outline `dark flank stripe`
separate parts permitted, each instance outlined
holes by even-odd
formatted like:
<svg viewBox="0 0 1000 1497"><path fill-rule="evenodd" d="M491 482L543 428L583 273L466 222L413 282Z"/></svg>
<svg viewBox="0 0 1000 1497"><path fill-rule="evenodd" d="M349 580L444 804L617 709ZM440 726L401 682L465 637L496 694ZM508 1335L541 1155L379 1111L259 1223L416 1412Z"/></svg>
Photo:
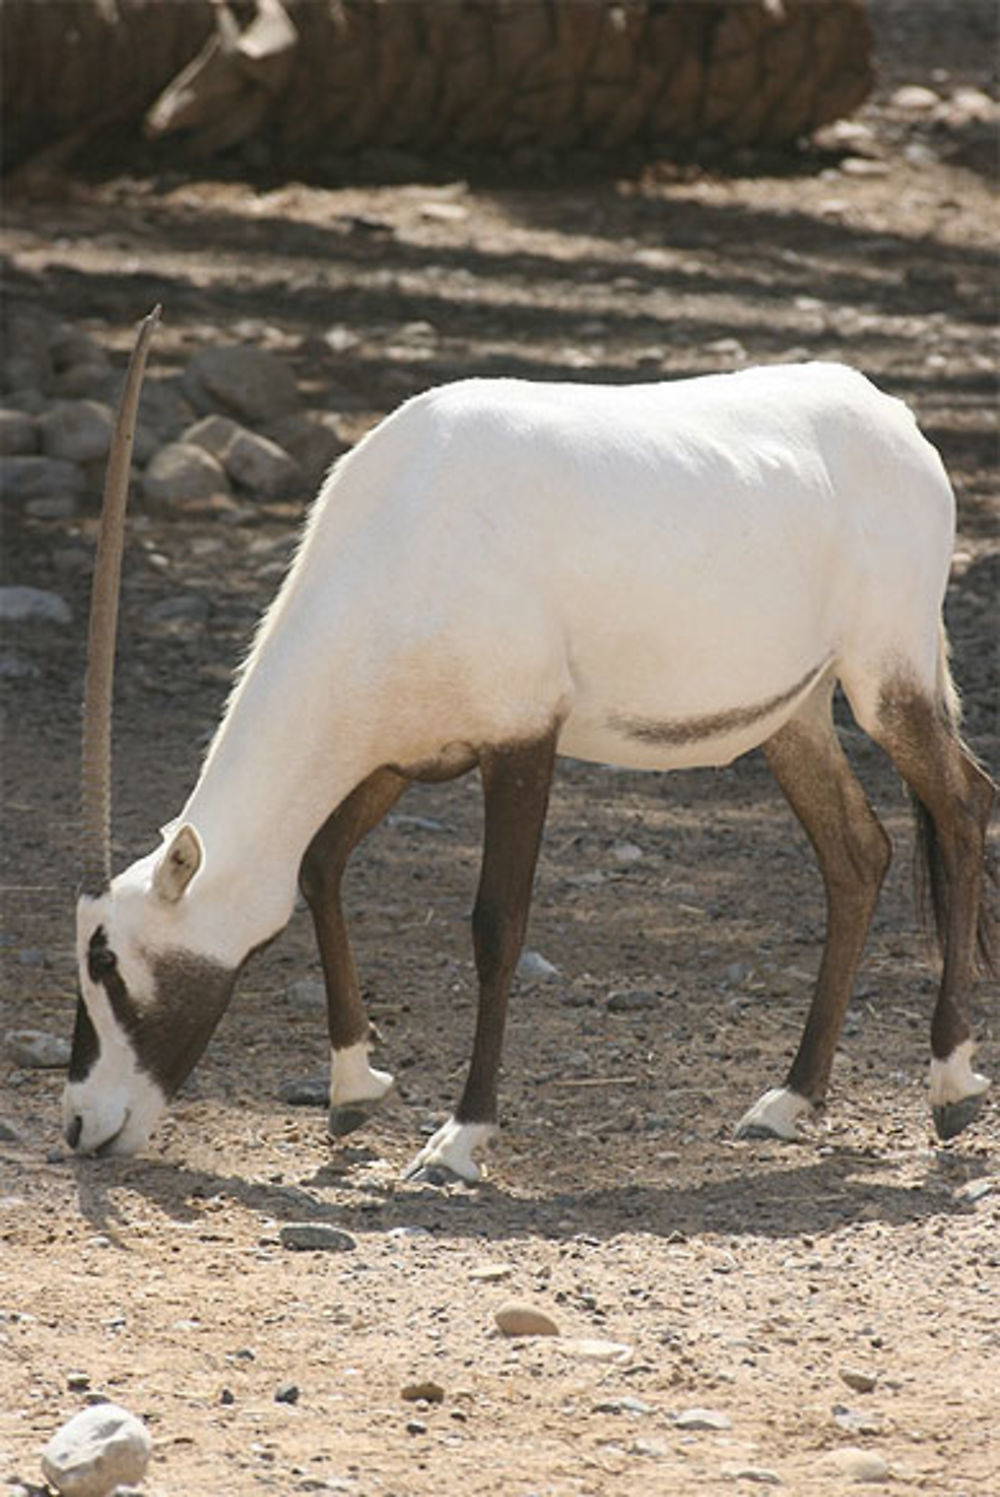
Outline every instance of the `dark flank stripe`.
<svg viewBox="0 0 1000 1497"><path fill-rule="evenodd" d="M750 727L776 713L792 702L816 682L829 665L829 660L812 669L792 687L758 704L737 707L713 714L681 720L659 720L633 717L616 713L608 717L608 727L631 739L651 745L679 746L722 737Z"/></svg>

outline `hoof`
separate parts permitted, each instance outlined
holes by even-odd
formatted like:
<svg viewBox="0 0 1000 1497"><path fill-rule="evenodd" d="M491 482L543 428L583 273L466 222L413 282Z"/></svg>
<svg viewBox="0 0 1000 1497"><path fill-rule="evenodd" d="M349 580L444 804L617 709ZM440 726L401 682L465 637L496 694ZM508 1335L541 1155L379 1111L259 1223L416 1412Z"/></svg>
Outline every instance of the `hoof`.
<svg viewBox="0 0 1000 1497"><path fill-rule="evenodd" d="M804 1142L798 1127L798 1120L812 1111L812 1103L787 1088L783 1087L768 1090L743 1117L736 1126L735 1138L747 1140L765 1140L776 1139L788 1142Z"/></svg>
<svg viewBox="0 0 1000 1497"><path fill-rule="evenodd" d="M451 1186L470 1186L478 1181L465 1179L445 1164L432 1164L418 1165L415 1160L404 1173L403 1178L406 1183L430 1186L441 1189Z"/></svg>
<svg viewBox="0 0 1000 1497"><path fill-rule="evenodd" d="M485 1145L495 1130L495 1125L488 1123L461 1123L452 1118L437 1131L404 1171L403 1178L409 1182L425 1183L439 1186L452 1183L475 1185L481 1180L481 1170L473 1156L474 1151Z"/></svg>
<svg viewBox="0 0 1000 1497"><path fill-rule="evenodd" d="M368 1119L381 1108L384 1098L360 1099L359 1100L330 1107L327 1120L327 1134L332 1139L339 1139L364 1126Z"/></svg>
<svg viewBox="0 0 1000 1497"><path fill-rule="evenodd" d="M935 1129L940 1140L945 1141L954 1138L975 1120L982 1108L984 1097L982 1093L956 1101L934 1106L932 1112Z"/></svg>

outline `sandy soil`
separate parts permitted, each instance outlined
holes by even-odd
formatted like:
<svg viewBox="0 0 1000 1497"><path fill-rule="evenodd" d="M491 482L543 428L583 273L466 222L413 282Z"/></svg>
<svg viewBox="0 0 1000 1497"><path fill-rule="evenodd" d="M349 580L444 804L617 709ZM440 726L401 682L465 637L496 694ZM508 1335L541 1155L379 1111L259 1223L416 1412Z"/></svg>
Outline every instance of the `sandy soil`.
<svg viewBox="0 0 1000 1497"><path fill-rule="evenodd" d="M822 893L809 851L757 755L723 771L662 778L568 764L557 777L528 944L560 969L555 981L520 984L512 1006L503 1089L504 1126L482 1189L442 1191L400 1184L401 1168L456 1097L470 1042L474 994L467 925L477 863L480 805L474 782L414 792L360 852L349 879L355 945L399 1095L348 1148L325 1142L322 1115L278 1100L281 1082L322 1069L323 1017L290 1001L288 983L319 972L305 915L251 969L197 1073L142 1159L76 1163L59 1147L59 1074L3 1067L2 1116L16 1137L0 1144L0 1474L13 1490L38 1491L40 1447L90 1395L107 1394L147 1420L156 1448L144 1490L153 1497L330 1491L365 1496L611 1497L750 1492L837 1493L853 1483L830 1454L854 1446L883 1457L888 1490L977 1497L1000 1489L1000 1145L995 1101L966 1135L944 1148L931 1137L925 1075L934 978L909 894L909 816L884 760L846 723L844 741L898 848L838 1057L830 1107L804 1147L734 1143L731 1124L763 1087L779 1081L798 1037L823 929ZM735 178L653 170L605 180L333 187L115 173L7 204L7 294L36 296L123 355L134 318L160 297L167 319L154 356L161 371L222 336L258 341L289 357L310 397L337 410L350 436L413 390L476 370L603 378L672 376L801 354L849 360L911 402L947 460L959 496L960 536L948 614L972 744L997 771L996 204L991 154L972 125L931 125L885 103L895 82L984 85L983 7L943 54L922 29L890 31L892 74L867 114L869 168L810 161L777 173L749 160ZM117 722L116 858L138 854L183 800L254 617L273 591L298 515L271 509L250 526L205 515L135 514L127 564ZM4 684L2 1029L70 1030L78 699L83 625L10 631L40 676ZM57 522L6 516L5 579L58 590L84 620L93 517ZM511 1298L548 1310L561 1336L512 1342L495 1330L492 1312ZM279 1228L304 1219L342 1226L356 1246L338 1255L287 1251ZM983 1069L1000 1070L995 993L976 999ZM177 593L204 595L208 617L153 624L148 608ZM658 996L646 1011L613 1013L609 993L638 986ZM677 1420L692 1407L723 1415L707 1430ZM404 1396L417 1383L437 1384L436 1401ZM843 1372L875 1379L859 1392Z"/></svg>

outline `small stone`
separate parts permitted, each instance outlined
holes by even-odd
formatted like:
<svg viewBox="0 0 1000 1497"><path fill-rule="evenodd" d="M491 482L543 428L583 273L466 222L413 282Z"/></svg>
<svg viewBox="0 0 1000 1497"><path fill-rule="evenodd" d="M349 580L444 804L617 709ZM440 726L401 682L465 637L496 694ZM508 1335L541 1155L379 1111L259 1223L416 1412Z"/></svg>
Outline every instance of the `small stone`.
<svg viewBox="0 0 1000 1497"><path fill-rule="evenodd" d="M140 1420L113 1403L100 1403L83 1410L67 1422L50 1441L42 1455L41 1461L44 1477L64 1497L106 1497L119 1485L134 1485L142 1480L150 1459L152 1443L148 1432Z"/></svg>
<svg viewBox="0 0 1000 1497"><path fill-rule="evenodd" d="M626 1365L632 1360L633 1350L629 1345L599 1338L571 1338L560 1341L560 1351L574 1359L621 1365Z"/></svg>
<svg viewBox="0 0 1000 1497"><path fill-rule="evenodd" d="M612 844L611 854L615 861L623 866L630 866L641 860L644 855L642 848L631 841L623 840Z"/></svg>
<svg viewBox="0 0 1000 1497"><path fill-rule="evenodd" d="M735 1480L746 1481L762 1485L781 1485L781 1476L775 1471L768 1468L738 1465L733 1464L722 1468L722 1474Z"/></svg>
<svg viewBox="0 0 1000 1497"><path fill-rule="evenodd" d="M69 1042L63 1038L34 1030L8 1031L5 1037L5 1047L10 1058L16 1065L30 1069L63 1069L69 1065L71 1049Z"/></svg>
<svg viewBox="0 0 1000 1497"><path fill-rule="evenodd" d="M602 1413L621 1414L625 1413L639 1416L648 1415L654 1412L652 1406L637 1398L630 1396L625 1396L618 1398L607 1400L593 1406L593 1412Z"/></svg>
<svg viewBox="0 0 1000 1497"><path fill-rule="evenodd" d="M878 1380L877 1374L863 1369L846 1366L840 1366L839 1374L842 1381L853 1390L860 1393L869 1393L874 1391Z"/></svg>
<svg viewBox="0 0 1000 1497"><path fill-rule="evenodd" d="M299 1386L292 1382L286 1382L279 1385L275 1392L274 1401L280 1403L290 1404L294 1405L298 1402L300 1394Z"/></svg>
<svg viewBox="0 0 1000 1497"><path fill-rule="evenodd" d="M512 1272L511 1266L503 1263L485 1263L470 1270L468 1277L475 1282L498 1282L510 1276Z"/></svg>
<svg viewBox="0 0 1000 1497"><path fill-rule="evenodd" d="M432 1380L421 1380L403 1385L400 1396L404 1401L413 1402L425 1402L429 1404L439 1404L444 1401L445 1391L441 1385Z"/></svg>
<svg viewBox="0 0 1000 1497"><path fill-rule="evenodd" d="M888 1479L888 1465L884 1458L876 1452L853 1446L845 1446L828 1453L822 1457L819 1464L824 1471L831 1472L855 1483L882 1482Z"/></svg>
<svg viewBox="0 0 1000 1497"><path fill-rule="evenodd" d="M560 1334L558 1325L548 1314L534 1307L515 1302L511 1302L499 1308L494 1314L494 1320L499 1329L507 1336L519 1337L556 1336Z"/></svg>
<svg viewBox="0 0 1000 1497"><path fill-rule="evenodd" d="M838 1427L848 1433L857 1434L875 1435L881 1433L882 1427L880 1418L875 1414L870 1414L848 1408L838 1404L833 1407L833 1418Z"/></svg>
<svg viewBox="0 0 1000 1497"><path fill-rule="evenodd" d="M288 1002L294 1007L305 1010L325 1010L327 997L325 983L317 979L301 978L288 984L285 995Z"/></svg>
<svg viewBox="0 0 1000 1497"><path fill-rule="evenodd" d="M209 611L208 600L200 594L190 593L178 593L170 597L162 599L146 608L143 613L143 621L154 624L170 624L191 622L200 623L206 619Z"/></svg>
<svg viewBox="0 0 1000 1497"><path fill-rule="evenodd" d="M21 1137L15 1128L4 1120L0 1118L0 1142L13 1144L17 1144L21 1142Z"/></svg>
<svg viewBox="0 0 1000 1497"><path fill-rule="evenodd" d="M425 1423L419 1420L412 1419L407 1422L406 1427L407 1433L416 1436L422 1435L427 1433L427 1427Z"/></svg>
<svg viewBox="0 0 1000 1497"><path fill-rule="evenodd" d="M679 1428L687 1430L704 1430L723 1431L732 1428L732 1420L726 1413L709 1408L695 1406L682 1411L674 1417L674 1424Z"/></svg>
<svg viewBox="0 0 1000 1497"><path fill-rule="evenodd" d="M66 1381L67 1387L70 1391L82 1392L88 1390L90 1386L90 1379L89 1375L83 1372L71 1372L67 1374Z"/></svg>
<svg viewBox="0 0 1000 1497"><path fill-rule="evenodd" d="M291 1078L281 1083L278 1090L278 1096L281 1101L291 1106L327 1108L330 1100L328 1075L324 1074L312 1077Z"/></svg>
<svg viewBox="0 0 1000 1497"><path fill-rule="evenodd" d="M243 429L237 422L228 417L213 414L205 417L191 425L183 432L180 440L185 444L198 446L209 452L222 462L226 450L236 434Z"/></svg>
<svg viewBox="0 0 1000 1497"><path fill-rule="evenodd" d="M928 113L937 108L941 101L940 96L931 89L922 85L911 84L901 86L892 93L889 100L890 106L908 113Z"/></svg>
<svg viewBox="0 0 1000 1497"><path fill-rule="evenodd" d="M606 1006L610 1013L624 1013L645 1011L657 1008L660 1004L660 995L651 989L636 988L632 989L613 990L607 997Z"/></svg>
<svg viewBox="0 0 1000 1497"><path fill-rule="evenodd" d="M559 968L549 961L536 950L524 950L517 964L517 977L523 981L552 981L560 975Z"/></svg>
<svg viewBox="0 0 1000 1497"><path fill-rule="evenodd" d="M0 586L0 620L7 622L19 622L34 621L67 624L73 620L71 610L63 598L54 593L26 585Z"/></svg>
<svg viewBox="0 0 1000 1497"><path fill-rule="evenodd" d="M280 1244L287 1249L299 1251L325 1251L342 1252L356 1249L357 1243L350 1233L325 1223L310 1223L289 1223L282 1226L279 1233Z"/></svg>

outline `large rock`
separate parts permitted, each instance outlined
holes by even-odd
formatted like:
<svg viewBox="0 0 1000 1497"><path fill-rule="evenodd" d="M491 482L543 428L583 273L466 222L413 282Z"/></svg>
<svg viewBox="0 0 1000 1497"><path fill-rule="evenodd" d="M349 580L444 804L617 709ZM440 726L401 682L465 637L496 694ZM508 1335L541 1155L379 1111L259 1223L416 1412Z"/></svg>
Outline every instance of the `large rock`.
<svg viewBox="0 0 1000 1497"><path fill-rule="evenodd" d="M59 595L30 586L15 585L0 587L0 621L9 622L37 621L64 624L72 622L72 613L67 603Z"/></svg>
<svg viewBox="0 0 1000 1497"><path fill-rule="evenodd" d="M239 345L204 349L193 357L183 374L181 386L197 412L207 414L222 411L238 419L260 424L294 412L301 404L294 374L284 363L265 350Z"/></svg>
<svg viewBox="0 0 1000 1497"><path fill-rule="evenodd" d="M4 499L24 503L36 500L67 497L74 499L82 497L86 489L86 477L79 466L65 459L31 455L0 457L0 494Z"/></svg>
<svg viewBox="0 0 1000 1497"><path fill-rule="evenodd" d="M306 488L306 479L300 467L275 441L248 430L231 418L216 415L203 418L184 433L184 441L202 447L216 457L234 483L254 497L265 500L287 499L303 493Z"/></svg>
<svg viewBox="0 0 1000 1497"><path fill-rule="evenodd" d="M110 448L114 420L111 408L103 402L91 399L58 400L39 421L43 453L50 458L60 458L76 463L84 463L105 458Z"/></svg>
<svg viewBox="0 0 1000 1497"><path fill-rule="evenodd" d="M51 1440L42 1455L42 1469L46 1479L64 1497L106 1497L119 1486L134 1485L142 1480L150 1459L152 1448L151 1437L142 1422L119 1406L111 1403L101 1403L85 1409L68 1421Z"/></svg>
<svg viewBox="0 0 1000 1497"><path fill-rule="evenodd" d="M158 452L150 463L143 478L143 489L146 497L154 502L167 504L185 500L210 498L221 493L228 493L229 485L224 469L217 458L200 446L184 442L170 443Z"/></svg>

